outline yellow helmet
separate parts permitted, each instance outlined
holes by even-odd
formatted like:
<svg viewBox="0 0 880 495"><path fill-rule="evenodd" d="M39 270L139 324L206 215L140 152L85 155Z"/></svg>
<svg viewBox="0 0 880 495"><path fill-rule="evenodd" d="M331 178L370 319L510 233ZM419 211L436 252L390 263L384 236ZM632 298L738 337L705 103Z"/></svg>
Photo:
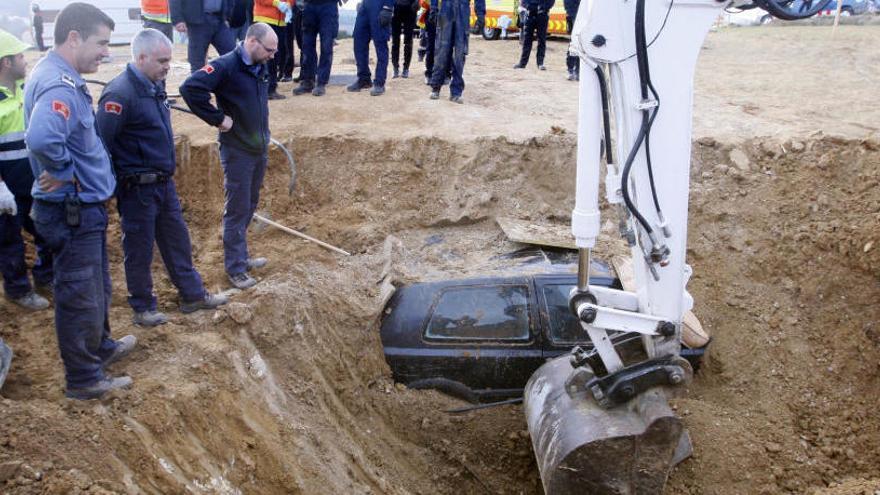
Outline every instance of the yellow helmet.
<svg viewBox="0 0 880 495"><path fill-rule="evenodd" d="M0 59L7 56L20 54L30 48L30 46L21 41L11 34L3 30L0 30Z"/></svg>

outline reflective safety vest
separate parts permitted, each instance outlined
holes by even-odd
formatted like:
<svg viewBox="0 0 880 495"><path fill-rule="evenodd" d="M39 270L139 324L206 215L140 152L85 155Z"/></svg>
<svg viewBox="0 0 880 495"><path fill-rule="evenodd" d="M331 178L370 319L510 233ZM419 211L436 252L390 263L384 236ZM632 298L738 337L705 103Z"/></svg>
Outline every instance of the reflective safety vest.
<svg viewBox="0 0 880 495"><path fill-rule="evenodd" d="M171 23L168 0L141 0L141 14L143 18L162 23Z"/></svg>
<svg viewBox="0 0 880 495"><path fill-rule="evenodd" d="M28 158L28 154L25 143L24 94L24 80L16 81L16 90L14 94L4 86L0 85L0 165Z"/></svg>
<svg viewBox="0 0 880 495"><path fill-rule="evenodd" d="M254 0L253 22L263 22L271 25L280 26L285 26L285 15L276 7L281 3L285 3L293 9L293 0Z"/></svg>

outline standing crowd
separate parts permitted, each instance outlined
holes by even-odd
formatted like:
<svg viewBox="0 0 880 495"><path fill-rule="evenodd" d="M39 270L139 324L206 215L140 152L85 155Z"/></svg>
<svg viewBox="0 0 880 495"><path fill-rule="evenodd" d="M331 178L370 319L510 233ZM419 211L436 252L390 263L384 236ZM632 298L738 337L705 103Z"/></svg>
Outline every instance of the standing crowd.
<svg viewBox="0 0 880 495"><path fill-rule="evenodd" d="M341 0L254 0L242 10L242 0L142 0L143 29L131 39L131 62L103 88L95 110L84 75L94 73L109 54L110 35L116 24L107 14L89 3L70 2L54 19L54 46L28 74L24 52L31 47L0 30L0 267L6 299L29 311L46 310L54 302L55 329L66 378L66 397L91 400L132 384L130 376L109 374L108 367L128 355L137 345L134 335L112 338L109 315L111 285L107 247L108 201L114 196L120 220L128 301L136 325L150 327L166 323L170 317L159 311L151 271L155 246L178 293L178 310L184 314L225 305L227 296L208 292L193 262L192 245L174 181L176 163L174 139L165 80L171 66L174 31L187 35L190 75L180 87L181 96L195 115L218 130L225 194L223 218L224 267L232 288L247 289L258 283L251 273L267 265L267 259L250 255L246 233L257 207L268 160L270 99L285 98L277 92L278 82L294 79L294 41L300 49L300 71L293 94L322 96L329 81ZM419 25L424 36L425 81L434 100L448 83L451 101L461 103L470 24L470 0L360 0L353 36L358 79L346 89L354 93L368 88L373 96L384 94L391 38L392 79L410 77L414 26ZM533 36L538 38L537 66L543 68L548 13L554 0L527 0L523 52L517 68L527 65ZM35 255L29 276L22 231L34 237ZM484 27L485 0L475 0L476 28ZM0 386L10 359L0 353ZM569 78L576 78L577 59L568 58ZM371 42L378 62L373 72L368 65ZM206 63L208 47L213 46L221 56ZM0 351L8 350L0 339Z"/></svg>

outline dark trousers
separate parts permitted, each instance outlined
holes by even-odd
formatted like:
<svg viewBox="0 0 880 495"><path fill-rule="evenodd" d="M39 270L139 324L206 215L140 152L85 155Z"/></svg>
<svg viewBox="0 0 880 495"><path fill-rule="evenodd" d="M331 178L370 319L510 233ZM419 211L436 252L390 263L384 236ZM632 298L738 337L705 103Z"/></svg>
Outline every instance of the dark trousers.
<svg viewBox="0 0 880 495"><path fill-rule="evenodd" d="M43 29L42 25L39 27L35 27L34 31L36 31L34 35L36 40L37 46L40 52L46 51L46 49L43 38Z"/></svg>
<svg viewBox="0 0 880 495"><path fill-rule="evenodd" d="M436 26L436 24L426 20L425 23L426 41L425 62L425 77L430 78L432 75L435 59Z"/></svg>
<svg viewBox="0 0 880 495"><path fill-rule="evenodd" d="M279 40L278 45L278 49L273 57L268 61L269 81L268 91L270 94L277 91L277 86L279 75L279 70L283 65L288 55L287 50L287 46L285 42L287 36L288 26L282 26L270 25Z"/></svg>
<svg viewBox="0 0 880 495"><path fill-rule="evenodd" d="M182 302L193 302L205 298L205 291L201 277L193 266L190 236L184 219L173 179L164 182L146 185L120 186L117 195L117 205L121 220L122 240L127 288L129 293L128 301L135 313L156 309L157 301L153 291L151 270L154 242L157 246L171 280L178 290Z"/></svg>
<svg viewBox="0 0 880 495"><path fill-rule="evenodd" d="M235 49L235 33L220 16L212 15L206 15L206 22L198 24L187 24L188 42L188 56L191 72L195 72L205 66L208 48L212 45L221 56Z"/></svg>
<svg viewBox="0 0 880 495"><path fill-rule="evenodd" d="M396 7L392 21L392 35L391 58L392 66L397 70L399 66L400 37L403 33L404 56L403 63L404 70L408 70L410 66L412 56L413 32L415 28L416 18L416 13L409 8L405 7Z"/></svg>
<svg viewBox="0 0 880 495"><path fill-rule="evenodd" d="M580 66L579 61L579 57L571 55L566 50L566 65L569 73L579 74ZM571 34L574 24L575 18L571 16L567 16L567 30L569 35Z"/></svg>
<svg viewBox="0 0 880 495"><path fill-rule="evenodd" d="M106 245L107 212L103 204L82 205L80 216L80 225L74 228L67 225L64 205L37 200L34 205L32 214L37 231L44 239L53 256L55 321L56 331L60 353L64 366L68 388L81 388L90 386L104 377L103 364L112 354L117 345L111 337L108 315L111 298L111 285Z"/></svg>
<svg viewBox="0 0 880 495"><path fill-rule="evenodd" d="M143 19L143 28L150 28L158 30L164 34L167 38L173 42L173 26L170 22L168 23L160 22L150 19Z"/></svg>
<svg viewBox="0 0 880 495"><path fill-rule="evenodd" d="M535 12L528 15L523 32L523 37L522 52L520 61L520 65L527 66L533 42L537 32L537 47L536 60L538 65L543 65L545 56L547 32L549 17L548 13L540 13Z"/></svg>
<svg viewBox="0 0 880 495"><path fill-rule="evenodd" d="M326 85L329 81L333 56L333 44L338 32L338 4L334 1L319 3L306 3L303 13L303 43L301 63L301 84L314 86L316 79L318 85ZM317 40L320 36L320 61L317 54Z"/></svg>
<svg viewBox="0 0 880 495"><path fill-rule="evenodd" d="M0 214L0 271L6 296L15 299L27 295L32 289L27 270L24 240L21 233L23 229L34 237L37 257L32 270L34 281L40 285L49 285L52 281L52 256L43 239L36 231L33 221L30 216L33 200L30 193L34 179L27 158L17 161L0 165L0 175L14 196L17 207L17 215Z"/></svg>
<svg viewBox="0 0 880 495"><path fill-rule="evenodd" d="M437 34L433 69L431 79L432 90L438 91L442 87L451 66L450 96L460 96L463 92L465 85L463 78L463 73L468 46L469 27L459 19L441 14L437 21Z"/></svg>
<svg viewBox="0 0 880 495"><path fill-rule="evenodd" d="M296 62L295 53L298 48L299 52L300 65L302 62L302 45L303 41L302 36L302 10L294 7L294 14L291 22L287 27L285 42L288 51L283 67L280 69L282 77L292 77Z"/></svg>
<svg viewBox="0 0 880 495"><path fill-rule="evenodd" d="M376 52L377 62L375 74L375 78L372 83L377 86L384 86L387 77L388 53L388 40L390 32L389 26L380 26L378 18L378 11L367 6L362 6L356 17L353 36L354 52L357 68L357 77L360 82L371 82L371 76L369 65L369 45L371 40Z"/></svg>
<svg viewBox="0 0 880 495"><path fill-rule="evenodd" d="M229 276L245 272L247 268L247 260L249 256L246 237L247 229L259 202L259 194L263 181L268 161L267 151L256 153L239 149L228 145L221 145L220 150L221 163L224 173L225 205L223 216L223 237L225 268Z"/></svg>

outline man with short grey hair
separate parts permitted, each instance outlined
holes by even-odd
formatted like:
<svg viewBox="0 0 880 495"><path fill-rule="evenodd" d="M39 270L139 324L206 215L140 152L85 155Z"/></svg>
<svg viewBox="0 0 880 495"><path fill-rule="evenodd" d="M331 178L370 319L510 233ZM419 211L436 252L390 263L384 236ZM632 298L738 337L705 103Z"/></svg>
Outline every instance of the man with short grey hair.
<svg viewBox="0 0 880 495"><path fill-rule="evenodd" d="M226 296L207 294L199 274L193 266L191 244L187 226L183 218L173 176L175 169L175 149L169 109L164 83L172 57L172 43L160 31L148 28L138 33L131 42L132 60L123 73L112 80L104 90L99 101L97 116L98 130L109 152L117 178L117 206L120 214L126 278L129 294L128 301L134 312L133 323L143 326L155 326L167 322L167 316L157 310L157 301L152 289L151 267L154 243L157 244L170 278L180 294L180 311L185 313L214 308L226 302Z"/></svg>

